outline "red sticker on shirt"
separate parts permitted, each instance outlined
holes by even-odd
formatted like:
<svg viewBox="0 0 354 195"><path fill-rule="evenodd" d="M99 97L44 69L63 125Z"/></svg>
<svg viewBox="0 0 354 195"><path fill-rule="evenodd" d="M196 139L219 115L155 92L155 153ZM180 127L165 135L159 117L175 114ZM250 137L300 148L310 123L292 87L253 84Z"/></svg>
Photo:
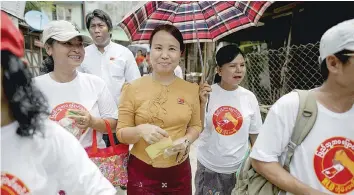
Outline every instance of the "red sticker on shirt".
<svg viewBox="0 0 354 195"><path fill-rule="evenodd" d="M222 106L215 111L212 118L213 124L215 129L219 134L229 136L227 135L232 135L238 132L240 129L242 125L243 121L243 117L241 113L235 108L228 106Z"/></svg>
<svg viewBox="0 0 354 195"><path fill-rule="evenodd" d="M29 189L28 188L20 179L15 176L8 173L1 172L1 195L29 195L31 194Z"/></svg>
<svg viewBox="0 0 354 195"><path fill-rule="evenodd" d="M177 101L178 104L184 104L184 99L182 98L178 98Z"/></svg>
<svg viewBox="0 0 354 195"><path fill-rule="evenodd" d="M320 183L327 189L331 192L337 194L348 194L354 190L354 141L343 137L334 137L324 141L317 149L315 153L314 160L314 169L317 177Z"/></svg>

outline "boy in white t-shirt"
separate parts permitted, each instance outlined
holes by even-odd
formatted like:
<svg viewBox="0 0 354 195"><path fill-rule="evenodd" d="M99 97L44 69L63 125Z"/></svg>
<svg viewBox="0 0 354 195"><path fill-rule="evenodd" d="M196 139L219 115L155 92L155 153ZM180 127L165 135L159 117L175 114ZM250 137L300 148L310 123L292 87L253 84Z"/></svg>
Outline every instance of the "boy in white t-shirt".
<svg viewBox="0 0 354 195"><path fill-rule="evenodd" d="M47 119L47 102L43 95L34 85L31 78L32 76L29 70L21 60L24 54L24 39L20 32L13 24L5 12L1 12L1 82L1 185L1 195L16 194L53 195L63 188L68 194L77 195L113 195L117 192L107 179L103 176L98 168L88 157L85 151L75 137L54 122Z"/></svg>
<svg viewBox="0 0 354 195"><path fill-rule="evenodd" d="M252 165L257 171L271 182L289 194L306 194L310 195L335 194L341 194L354 195L354 81L354 20L348 20L337 25L326 31L322 37L320 43L320 56L321 72L325 80L322 86L313 90L317 102L318 112L316 121L312 129L306 138L296 149L290 165L290 174L282 167L286 153L286 149L291 137L297 114L299 105L299 98L297 93L292 92L280 98L271 108L251 153Z"/></svg>
<svg viewBox="0 0 354 195"><path fill-rule="evenodd" d="M236 173L245 155L249 149L249 138L253 144L256 138L262 123L258 102L255 95L250 91L240 86L239 85L246 73L246 69L244 56L239 48L235 45L228 45L218 50L216 57L218 72L215 82L211 87L207 84L202 85L200 96L201 101L202 121L205 121L205 127L198 140L198 146L197 157L198 161L195 182L196 190L195 195L215 194L230 195L236 181ZM207 104L207 96L210 91L212 91Z"/></svg>

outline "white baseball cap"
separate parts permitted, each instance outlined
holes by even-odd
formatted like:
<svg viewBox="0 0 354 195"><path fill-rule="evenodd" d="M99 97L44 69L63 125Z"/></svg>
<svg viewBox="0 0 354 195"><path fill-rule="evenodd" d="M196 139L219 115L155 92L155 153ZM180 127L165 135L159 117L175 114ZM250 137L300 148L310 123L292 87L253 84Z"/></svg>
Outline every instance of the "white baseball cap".
<svg viewBox="0 0 354 195"><path fill-rule="evenodd" d="M354 19L352 19L340 23L332 27L325 32L322 37L320 41L320 52L319 63L323 63L321 62L327 57L343 50L347 50L354 51Z"/></svg>
<svg viewBox="0 0 354 195"><path fill-rule="evenodd" d="M92 43L92 39L90 37L79 32L75 25L70 22L62 20L58 20L56 21L52 21L47 24L44 29L42 35L42 41L44 45L48 39L51 38L58 41L68 41L73 38L78 36L82 36L83 42L88 43Z"/></svg>

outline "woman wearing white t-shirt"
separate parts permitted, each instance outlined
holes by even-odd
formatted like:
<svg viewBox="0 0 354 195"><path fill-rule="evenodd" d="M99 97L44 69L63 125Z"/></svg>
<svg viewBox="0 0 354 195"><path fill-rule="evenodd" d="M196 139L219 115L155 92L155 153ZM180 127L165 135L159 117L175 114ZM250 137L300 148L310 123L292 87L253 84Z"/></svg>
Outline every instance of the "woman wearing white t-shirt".
<svg viewBox="0 0 354 195"><path fill-rule="evenodd" d="M236 183L236 173L245 155L249 149L249 140L254 143L262 123L258 102L254 94L250 91L240 86L239 85L245 76L246 70L244 55L238 47L234 45L229 45L219 49L216 55L217 69L217 74L213 85L203 84L200 91L201 109L201 120L205 122L205 126L203 131L199 138L197 156L198 161L195 179L196 192L195 195L214 194L230 195ZM208 100L207 95L211 95Z"/></svg>
<svg viewBox="0 0 354 195"><path fill-rule="evenodd" d="M43 35L43 43L49 57L43 63L45 74L34 78L36 84L48 99L50 114L49 119L57 122L71 132L77 137L84 148L92 146L93 134L93 130L97 131L96 135L99 148L105 148L106 145L102 137L107 130L103 119L108 120L112 128L115 128L117 123L117 107L115 102L104 81L100 78L94 75L78 72L76 69L82 62L85 55L84 42L90 42L91 38L80 33L72 23L63 20L59 21L52 21L44 28Z"/></svg>
<svg viewBox="0 0 354 195"><path fill-rule="evenodd" d="M12 194L55 195L62 188L70 194L91 195L114 195L116 191L112 185L105 178L97 167L88 157L85 151L75 137L53 122L47 119L47 102L42 93L33 85L32 76L29 70L20 59L24 56L24 39L20 32L13 24L5 12L1 12L1 73L1 175L1 194L5 195Z"/></svg>

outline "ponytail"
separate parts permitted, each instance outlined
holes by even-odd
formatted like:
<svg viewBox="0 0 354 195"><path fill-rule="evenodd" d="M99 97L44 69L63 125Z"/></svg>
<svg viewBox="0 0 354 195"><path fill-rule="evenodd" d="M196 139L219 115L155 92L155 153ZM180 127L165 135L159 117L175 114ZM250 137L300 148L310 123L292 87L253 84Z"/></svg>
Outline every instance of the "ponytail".
<svg viewBox="0 0 354 195"><path fill-rule="evenodd" d="M215 73L214 82L212 83L220 83L221 81L221 76L217 73Z"/></svg>
<svg viewBox="0 0 354 195"><path fill-rule="evenodd" d="M52 56L48 56L42 63L42 67L40 69L41 72L46 73L52 72L54 69L54 61Z"/></svg>
<svg viewBox="0 0 354 195"><path fill-rule="evenodd" d="M42 68L41 66L40 71L46 74L47 73L54 71L54 61L52 56L47 56L45 60L42 63ZM45 45L46 44L47 44L51 46L53 45L54 41L54 39L50 38L46 41Z"/></svg>

